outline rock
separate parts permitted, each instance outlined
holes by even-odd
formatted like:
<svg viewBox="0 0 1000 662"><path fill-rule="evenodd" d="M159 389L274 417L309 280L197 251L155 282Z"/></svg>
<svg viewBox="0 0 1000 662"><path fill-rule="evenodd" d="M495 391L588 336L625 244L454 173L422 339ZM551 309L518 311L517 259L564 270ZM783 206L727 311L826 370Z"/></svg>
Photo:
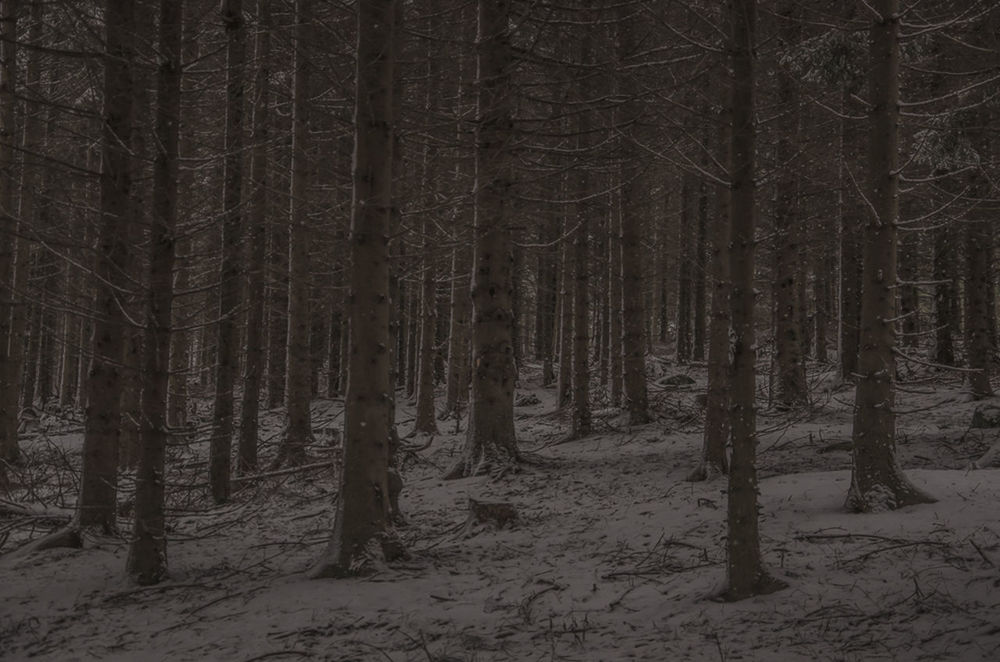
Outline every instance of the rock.
<svg viewBox="0 0 1000 662"><path fill-rule="evenodd" d="M662 386L684 386L694 384L696 380L685 374L675 374L675 375L663 377L657 380L657 385Z"/></svg>
<svg viewBox="0 0 1000 662"><path fill-rule="evenodd" d="M991 403L981 405L974 410L970 427L978 429L985 428L995 428L1000 427L1000 406Z"/></svg>

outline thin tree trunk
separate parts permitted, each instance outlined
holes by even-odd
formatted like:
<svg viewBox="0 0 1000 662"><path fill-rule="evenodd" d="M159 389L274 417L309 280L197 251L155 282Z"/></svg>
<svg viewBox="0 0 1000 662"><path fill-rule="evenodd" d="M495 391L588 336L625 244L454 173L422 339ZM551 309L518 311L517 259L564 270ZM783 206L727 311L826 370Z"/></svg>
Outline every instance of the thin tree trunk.
<svg viewBox="0 0 1000 662"><path fill-rule="evenodd" d="M259 410L265 358L263 331L265 316L265 287L268 186L268 147L270 123L270 0L258 0L256 41L255 45L256 77L254 88L253 111L251 185L248 235L249 243L247 286L247 336L238 451L237 470L241 475L254 472L258 467Z"/></svg>
<svg viewBox="0 0 1000 662"><path fill-rule="evenodd" d="M608 269L610 321L608 350L610 367L610 401L612 407L620 407L622 402L623 370L623 349L621 256L621 197L612 191L609 209L609 232Z"/></svg>
<svg viewBox="0 0 1000 662"><path fill-rule="evenodd" d="M296 21L294 58L293 125L290 207L288 318L285 401L286 409L286 429L274 468L285 462L291 465L303 464L306 459L306 447L312 438L310 410L311 390L310 323L310 274L309 243L313 240L310 231L308 198L311 175L308 152L310 117L310 81L312 65L306 52L311 36L311 0L296 0Z"/></svg>
<svg viewBox="0 0 1000 662"><path fill-rule="evenodd" d="M218 503L228 501L231 489L231 447L234 422L234 385L239 353L239 334L237 313L240 301L240 243L243 231L243 215L241 203L243 171L243 156L245 29L242 0L224 0L220 8L227 42L226 117L223 202L222 257L219 279L220 285L216 349L217 357L212 433L210 442L209 475L213 499Z"/></svg>
<svg viewBox="0 0 1000 662"><path fill-rule="evenodd" d="M677 279L676 358L678 365L689 362L692 353L691 342L692 319L691 321L693 284L692 279L692 259L691 250L694 209L692 176L686 173L682 177L678 237L679 252L677 267Z"/></svg>

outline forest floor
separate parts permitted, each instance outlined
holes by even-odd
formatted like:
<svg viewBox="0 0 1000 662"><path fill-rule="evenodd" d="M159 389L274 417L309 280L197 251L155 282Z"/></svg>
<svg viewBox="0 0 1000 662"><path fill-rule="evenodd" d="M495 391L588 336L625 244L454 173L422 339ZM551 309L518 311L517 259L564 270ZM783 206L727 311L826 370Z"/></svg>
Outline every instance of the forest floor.
<svg viewBox="0 0 1000 662"><path fill-rule="evenodd" d="M956 382L918 374L899 386L899 456L911 479L939 499L934 504L869 515L849 514L842 508L849 480L852 390L820 372L812 376L815 402L793 414L760 410L761 544L769 568L789 586L778 593L731 604L714 600L724 581L725 481L685 482L699 455L703 417L695 402L705 385L704 369L655 363L650 396L658 417L652 424L628 429L617 410L596 410L594 436L563 444L569 421L554 411L553 390L540 388L534 371L522 382L516 414L520 442L535 461L516 474L445 482L439 478L463 441L454 421L442 421L434 440L407 439L402 507L410 525L401 530L411 557L362 580L310 580L305 574L328 540L336 480L328 461L338 452L339 400L318 401L313 411L318 443L312 455L319 468L243 483L230 505L211 507L205 494L205 446L197 441L172 448L170 579L157 587L135 588L125 580L126 536L89 539L83 548L0 557L0 660L372 660L394 661L831 660L1000 660L1000 470L967 468L998 438L998 429L969 429L975 404ZM48 417L25 444L34 465L11 497L33 509L22 518L0 518L0 552L10 552L34 526L36 536L70 509L81 438L79 423ZM467 524L469 498L513 504L518 520L503 528ZM269 449L280 432L280 412L269 412L264 423ZM658 377L689 374L694 384L664 387ZM412 427L412 408L403 403L399 413L401 433ZM120 526L130 530L125 502Z"/></svg>

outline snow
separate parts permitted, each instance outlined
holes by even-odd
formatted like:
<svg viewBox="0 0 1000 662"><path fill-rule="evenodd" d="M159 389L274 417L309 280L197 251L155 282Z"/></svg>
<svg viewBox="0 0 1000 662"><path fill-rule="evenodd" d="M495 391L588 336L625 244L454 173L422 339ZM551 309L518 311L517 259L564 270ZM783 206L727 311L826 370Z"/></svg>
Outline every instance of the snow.
<svg viewBox="0 0 1000 662"><path fill-rule="evenodd" d="M595 407L595 436L562 444L569 420L553 413L553 390L537 388L537 374L521 380L522 391L536 394L540 403L516 407L517 426L531 465L505 477L441 481L439 476L458 454L464 437L447 421L428 449L404 454L403 510L410 524L400 531L412 556L367 579L311 580L305 575L327 543L336 477L327 466L263 479L237 493L233 503L213 509L198 488L171 502L176 508L168 550L171 579L158 587L136 588L123 577L127 545L123 537L88 540L83 550L51 550L28 557L0 557L0 659L7 660L515 660L1000 660L1000 529L996 521L1000 470L966 470L969 461L992 444L997 431L967 429L973 408L955 384L915 385L900 397L900 458L914 484L939 498L936 503L863 516L845 512L850 454L835 445L849 439L852 392L830 385L809 410L798 415L763 410L759 418L762 550L771 571L790 585L782 592L737 603L716 601L725 576L725 482L689 483L683 480L698 461L701 417L694 398L704 389L704 369L696 369L694 387L651 391L659 421L632 429L616 410ZM464 527L468 497L514 504L519 520L508 528ZM178 448L170 481L196 480L203 445ZM70 433L61 433L57 444L36 436L31 447L80 452ZM280 412L269 413L261 437L281 428ZM328 400L316 406L334 417L342 403ZM400 402L399 421L412 420L412 407ZM338 449L312 448L317 463Z"/></svg>

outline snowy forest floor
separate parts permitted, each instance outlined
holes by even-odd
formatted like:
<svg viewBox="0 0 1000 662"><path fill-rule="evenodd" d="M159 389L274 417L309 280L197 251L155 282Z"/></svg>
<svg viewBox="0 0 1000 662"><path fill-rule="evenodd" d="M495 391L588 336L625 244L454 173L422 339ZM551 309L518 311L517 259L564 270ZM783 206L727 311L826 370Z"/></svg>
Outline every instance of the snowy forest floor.
<svg viewBox="0 0 1000 662"><path fill-rule="evenodd" d="M401 531L412 556L369 578L350 580L310 580L304 575L327 541L337 476L328 466L243 483L230 505L212 508L206 494L204 441L175 446L171 453L172 534L169 541L170 580L156 587L136 588L124 580L126 537L87 540L84 548L0 557L0 659L6 660L421 660L425 662L515 660L1000 660L1000 470L966 468L996 440L998 430L968 429L975 406L957 383L931 374L899 385L899 457L912 480L938 498L935 504L870 515L847 514L842 507L849 480L852 387L837 387L830 375L813 374L815 403L794 414L762 409L759 419L762 548L772 572L790 584L782 592L734 604L712 600L724 581L725 482L685 483L699 456L703 415L695 403L705 384L704 369L657 364L650 391L658 419L629 430L616 410L596 410L594 436L562 444L569 421L554 412L554 389L542 389L530 367L518 393L538 402L516 407L519 439L538 462L498 479L439 480L463 440L453 421L444 421L427 449L406 451L402 508L410 524ZM23 444L33 460L10 498L33 509L22 518L0 518L0 552L11 552L29 533L40 534L71 507L81 440L80 423L51 417ZM329 431L339 427L343 401L323 400L314 405L315 463L332 460L339 450ZM466 526L468 498L512 503L519 517L508 527ZM262 429L271 450L282 425L280 412L268 412ZM681 387L658 386L657 376L688 373L696 383ZM412 427L412 407L400 398L400 432ZM129 531L127 483L122 490L122 531ZM409 439L415 450L427 440Z"/></svg>

